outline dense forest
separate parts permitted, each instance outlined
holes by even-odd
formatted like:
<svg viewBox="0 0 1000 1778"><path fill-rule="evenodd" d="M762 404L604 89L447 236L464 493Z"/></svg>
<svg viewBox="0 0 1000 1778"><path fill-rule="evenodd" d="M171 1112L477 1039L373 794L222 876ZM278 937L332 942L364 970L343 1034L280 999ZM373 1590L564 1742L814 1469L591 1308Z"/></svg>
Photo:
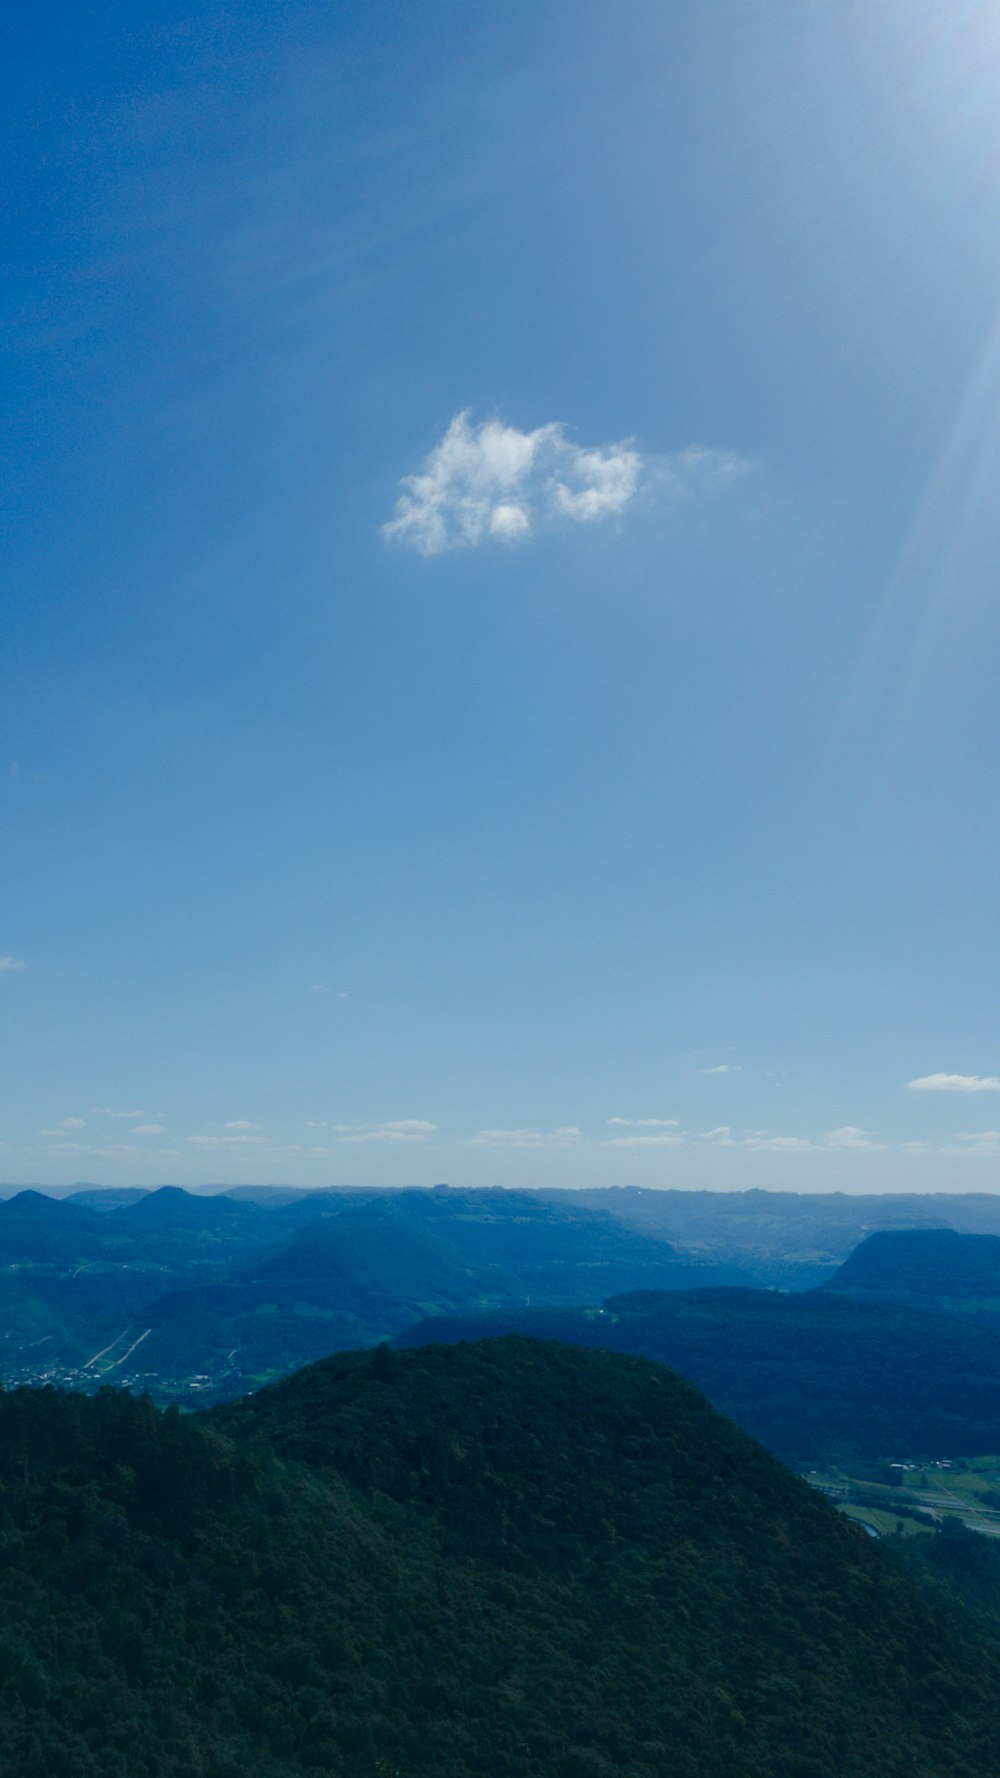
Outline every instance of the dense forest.
<svg viewBox="0 0 1000 1778"><path fill-rule="evenodd" d="M516 1332L663 1360L692 1381L721 1409L783 1459L799 1463L893 1457L945 1457L1000 1452L1000 1325L825 1290L791 1294L733 1289L674 1293L641 1292L608 1299L603 1308L521 1310L431 1320L400 1335L398 1344L410 1346Z"/></svg>
<svg viewBox="0 0 1000 1778"><path fill-rule="evenodd" d="M826 1289L878 1295L884 1298L963 1312L1000 1314L1000 1235L959 1233L948 1228L878 1231L861 1242L826 1285Z"/></svg>
<svg viewBox="0 0 1000 1778"><path fill-rule="evenodd" d="M26 1389L0 1396L0 1771L4 1778L335 1778L663 1778L959 1778L998 1771L1000 1666L993 1643L966 1633L951 1590L909 1575L665 1368L634 1359L514 1338L474 1345L339 1355L236 1405L197 1420L109 1390L92 1397Z"/></svg>

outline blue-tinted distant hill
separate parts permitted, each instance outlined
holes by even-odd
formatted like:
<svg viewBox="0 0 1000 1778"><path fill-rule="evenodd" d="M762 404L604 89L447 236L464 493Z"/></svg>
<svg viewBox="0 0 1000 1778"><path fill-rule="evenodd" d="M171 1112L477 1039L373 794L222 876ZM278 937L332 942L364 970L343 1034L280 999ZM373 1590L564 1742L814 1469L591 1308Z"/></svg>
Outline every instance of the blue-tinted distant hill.
<svg viewBox="0 0 1000 1778"><path fill-rule="evenodd" d="M872 1234L856 1248L825 1287L829 1291L860 1293L900 1301L911 1301L955 1310L1000 1314L1000 1236L962 1233L946 1228L922 1230L884 1231Z"/></svg>
<svg viewBox="0 0 1000 1778"><path fill-rule="evenodd" d="M375 1344L428 1315L538 1302L559 1303L599 1302L608 1291L649 1287L672 1289L714 1284L728 1274L680 1261L668 1244L629 1231L604 1213L546 1203L534 1195L505 1192L413 1191L360 1197L329 1195L272 1212L265 1226L284 1238L241 1263L228 1281L166 1294L143 1312L150 1331L143 1348L143 1362L163 1376L193 1370L214 1376L224 1364L230 1392L323 1355L334 1348Z"/></svg>
<svg viewBox="0 0 1000 1778"><path fill-rule="evenodd" d="M730 1193L625 1187L581 1192L550 1191L540 1194L554 1202L572 1202L603 1210L638 1231L671 1241L683 1256L741 1268L748 1283L802 1291L827 1281L859 1243L875 1230L952 1228L958 1232L1000 1235L1000 1193L855 1195L844 1193L803 1193L757 1190Z"/></svg>

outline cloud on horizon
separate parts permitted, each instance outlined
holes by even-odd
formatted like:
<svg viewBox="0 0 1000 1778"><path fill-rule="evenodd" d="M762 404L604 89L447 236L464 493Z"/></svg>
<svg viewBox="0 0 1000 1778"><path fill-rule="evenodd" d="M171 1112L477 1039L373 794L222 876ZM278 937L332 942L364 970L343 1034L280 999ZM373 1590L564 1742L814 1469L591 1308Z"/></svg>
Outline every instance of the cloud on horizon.
<svg viewBox="0 0 1000 1778"><path fill-rule="evenodd" d="M471 1141L471 1145L507 1148L567 1148L579 1139L582 1133L577 1126L565 1126L546 1132L536 1127L512 1129L493 1129L481 1130Z"/></svg>
<svg viewBox="0 0 1000 1778"><path fill-rule="evenodd" d="M964 1075L939 1072L934 1074L914 1079L908 1082L908 1090L956 1092L967 1093L987 1091L1000 1092L1000 1077L983 1077L972 1075Z"/></svg>
<svg viewBox="0 0 1000 1778"><path fill-rule="evenodd" d="M655 481L672 500L690 498L705 482L723 479L747 467L740 458L695 446L664 457L644 458L630 439L591 447L575 445L560 421L526 432L493 418L473 424L467 410L456 415L417 473L402 477L393 517L380 529L384 540L428 557L490 541L510 544L526 539L542 527L567 522L584 525L618 516L634 501L642 486Z"/></svg>
<svg viewBox="0 0 1000 1778"><path fill-rule="evenodd" d="M428 1120L416 1119L397 1119L353 1126L339 1123L327 1126L332 1136L342 1143L358 1143L381 1142L392 1143L423 1142L437 1130L437 1126Z"/></svg>

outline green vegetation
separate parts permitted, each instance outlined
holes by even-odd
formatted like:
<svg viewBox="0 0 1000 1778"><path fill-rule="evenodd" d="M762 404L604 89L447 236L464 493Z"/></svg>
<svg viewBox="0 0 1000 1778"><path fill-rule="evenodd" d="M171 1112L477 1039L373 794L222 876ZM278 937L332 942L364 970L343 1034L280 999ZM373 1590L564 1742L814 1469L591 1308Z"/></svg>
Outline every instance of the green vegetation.
<svg viewBox="0 0 1000 1778"><path fill-rule="evenodd" d="M433 1320L402 1334L400 1345L515 1332L641 1355L667 1362L705 1392L714 1404L784 1459L801 1465L883 1459L938 1458L985 1454L1000 1450L1000 1326L830 1291L793 1294L739 1290L708 1290L677 1293L639 1293L608 1299L603 1309L507 1311L489 1316Z"/></svg>
<svg viewBox="0 0 1000 1778"><path fill-rule="evenodd" d="M835 1468L808 1472L808 1481L822 1490L842 1510L871 1524L883 1534L899 1531L906 1535L951 1523L992 1538L1000 1537L1000 1494L995 1486L1000 1479L1000 1461L995 1457L965 1460L964 1464L870 1464L862 1475Z"/></svg>
<svg viewBox="0 0 1000 1778"><path fill-rule="evenodd" d="M949 1310L1000 1315L1000 1237L995 1235L958 1233L949 1228L901 1230L871 1234L851 1254L825 1287L830 1290L866 1293L901 1302L912 1302Z"/></svg>
<svg viewBox="0 0 1000 1778"><path fill-rule="evenodd" d="M228 1398L333 1350L374 1344L430 1314L540 1301L559 1304L598 1300L610 1290L641 1287L674 1288L728 1280L729 1273L679 1260L670 1245L627 1229L604 1212L548 1203L535 1195L492 1191L341 1192L200 1197L169 1186L98 1212L91 1192L81 1194L85 1202L59 1202L29 1190L0 1205L0 1378L7 1382L54 1381L95 1388L104 1377L151 1392L157 1399Z"/></svg>
<svg viewBox="0 0 1000 1778"><path fill-rule="evenodd" d="M933 1595L668 1371L642 1361L517 1339L456 1347L340 1355L200 1421L107 1390L93 1398L40 1390L0 1395L0 1773L5 1778L376 1778L799 1778L960 1778L997 1771L999 1662L992 1642L967 1636L947 1585Z"/></svg>

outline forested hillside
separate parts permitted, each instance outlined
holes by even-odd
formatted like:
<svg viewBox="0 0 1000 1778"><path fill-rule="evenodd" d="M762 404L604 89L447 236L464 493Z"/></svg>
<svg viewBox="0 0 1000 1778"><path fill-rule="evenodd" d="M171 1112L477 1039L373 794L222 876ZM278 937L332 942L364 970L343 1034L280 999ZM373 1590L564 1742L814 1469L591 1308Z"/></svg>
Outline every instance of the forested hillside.
<svg viewBox="0 0 1000 1778"><path fill-rule="evenodd" d="M885 1231L872 1234L855 1249L824 1288L831 1291L854 1292L964 1312L1000 1315L1000 1236L957 1232L948 1228Z"/></svg>
<svg viewBox="0 0 1000 1778"><path fill-rule="evenodd" d="M791 1294L740 1289L674 1293L641 1292L607 1300L603 1309L531 1310L435 1319L404 1332L397 1343L408 1346L514 1332L655 1358L670 1364L705 1392L713 1403L785 1460L799 1462L1000 1452L1000 1328L948 1315L825 1291Z"/></svg>
<svg viewBox="0 0 1000 1778"><path fill-rule="evenodd" d="M560 1304L600 1301L608 1292L645 1287L663 1289L730 1281L739 1274L680 1258L666 1241L631 1230L602 1210L550 1203L533 1194L492 1191L323 1192L201 1196L168 1186L99 1212L92 1192L85 1203L60 1202L29 1190L0 1205L0 1381L51 1380L91 1388L104 1377L155 1393L159 1399L188 1399L188 1390L230 1397L334 1350L377 1343L427 1315L539 1301Z"/></svg>
<svg viewBox="0 0 1000 1778"><path fill-rule="evenodd" d="M4 1778L423 1778L890 1778L985 1778L998 1770L1000 1671L994 1646L967 1636L958 1613L935 1603L879 1549L665 1369L638 1360L516 1339L457 1347L341 1355L199 1422L114 1392L88 1397L24 1390L0 1397L1 1772Z"/></svg>

